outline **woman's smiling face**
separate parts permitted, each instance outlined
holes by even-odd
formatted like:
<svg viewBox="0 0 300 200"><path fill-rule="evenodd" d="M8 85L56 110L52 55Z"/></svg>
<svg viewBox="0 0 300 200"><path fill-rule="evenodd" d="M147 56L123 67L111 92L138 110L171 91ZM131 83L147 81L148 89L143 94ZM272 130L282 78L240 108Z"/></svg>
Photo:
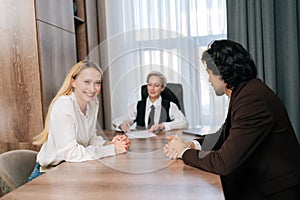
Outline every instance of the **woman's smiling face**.
<svg viewBox="0 0 300 200"><path fill-rule="evenodd" d="M83 69L76 77L76 78L72 83L72 87L74 88L74 92L77 98L78 102L79 105L84 106L90 101L94 99L94 97L98 95L100 91L101 87L101 76L100 72L93 68L86 68L88 69Z"/></svg>

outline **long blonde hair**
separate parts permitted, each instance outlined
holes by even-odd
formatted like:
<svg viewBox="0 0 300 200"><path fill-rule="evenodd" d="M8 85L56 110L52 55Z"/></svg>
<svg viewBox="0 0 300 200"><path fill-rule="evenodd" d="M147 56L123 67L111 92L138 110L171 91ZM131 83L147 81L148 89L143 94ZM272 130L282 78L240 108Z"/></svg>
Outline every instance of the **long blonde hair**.
<svg viewBox="0 0 300 200"><path fill-rule="evenodd" d="M41 145L46 142L48 138L49 128L49 120L52 107L56 100L61 96L65 95L69 95L71 94L73 90L72 85L72 80L76 79L77 75L83 70L89 68L93 68L100 72L101 76L103 76L103 73L101 69L94 63L90 61L81 61L76 64L71 68L58 92L51 102L49 106L45 120L45 126L42 132L38 135L33 138L33 144L36 145Z"/></svg>

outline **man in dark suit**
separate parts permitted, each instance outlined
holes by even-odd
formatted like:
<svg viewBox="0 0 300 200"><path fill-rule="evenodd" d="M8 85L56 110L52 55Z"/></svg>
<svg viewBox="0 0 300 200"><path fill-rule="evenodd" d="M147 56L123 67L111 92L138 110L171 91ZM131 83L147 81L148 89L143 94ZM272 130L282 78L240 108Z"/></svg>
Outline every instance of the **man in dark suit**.
<svg viewBox="0 0 300 200"><path fill-rule="evenodd" d="M249 53L238 43L228 40L220 40L212 43L208 50L203 53L202 60L209 75L209 80L218 96L226 94L230 99L228 114L225 122L221 130L220 136L212 150L201 150L193 148L198 143L194 141L190 146L177 136L170 138L169 143L165 145L164 150L165 155L173 159L182 158L185 163L191 166L220 175L225 198L229 200L300 200L300 148L286 110L283 104L274 92L264 84L261 80L257 79L257 72L256 67Z"/></svg>

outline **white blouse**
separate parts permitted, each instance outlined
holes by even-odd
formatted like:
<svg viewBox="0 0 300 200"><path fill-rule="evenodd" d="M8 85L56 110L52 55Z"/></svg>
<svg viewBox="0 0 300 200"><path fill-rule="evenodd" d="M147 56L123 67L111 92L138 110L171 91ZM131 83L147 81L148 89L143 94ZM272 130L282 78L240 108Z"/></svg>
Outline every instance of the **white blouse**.
<svg viewBox="0 0 300 200"><path fill-rule="evenodd" d="M72 94L59 97L53 105L50 115L48 140L43 144L37 156L37 162L42 166L56 165L63 161L72 162L80 162L90 160L95 160L103 157L115 155L115 149L113 144L108 145L104 145L106 141L101 136L97 136L96 131L97 116L99 103L97 98L96 98L88 103L87 108L86 117L81 111L77 102L75 94L73 92Z"/></svg>
<svg viewBox="0 0 300 200"><path fill-rule="evenodd" d="M165 130L180 129L188 128L188 122L186 118L183 114L179 109L175 103L171 102L170 103L169 116L172 121L170 122L163 122L165 126ZM154 105L155 107L154 123L157 124L159 123L160 115L161 114L162 100L161 95L153 104L147 96L146 102L145 123L147 129L151 127L147 127L148 123L149 113L150 115L151 106ZM128 121L132 123L136 119L137 113L137 105L138 101L130 106L126 115L117 118L113 120L113 124L117 129L124 121Z"/></svg>

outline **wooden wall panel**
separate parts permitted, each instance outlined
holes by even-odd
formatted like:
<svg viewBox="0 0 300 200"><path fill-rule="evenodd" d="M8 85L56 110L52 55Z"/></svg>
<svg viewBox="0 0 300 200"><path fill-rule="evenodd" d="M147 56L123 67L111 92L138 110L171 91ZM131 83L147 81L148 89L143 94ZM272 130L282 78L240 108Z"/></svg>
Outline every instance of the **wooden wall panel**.
<svg viewBox="0 0 300 200"><path fill-rule="evenodd" d="M99 41L98 24L97 0L89 0L85 2L86 19L87 39L87 46L88 54L89 58L95 62L101 67L100 60L100 45ZM104 128L103 101L103 94L102 90L99 96L99 104L100 104L99 108L98 117L98 121L101 127Z"/></svg>
<svg viewBox="0 0 300 200"><path fill-rule="evenodd" d="M111 107L110 109L111 102L111 98L109 90L110 86L110 82L109 77L110 77L110 73L108 68L106 68L105 72L104 70L104 75L102 87L103 88L102 92L103 96L102 95L102 100L103 108L102 106L103 119L104 123L103 127L109 129L112 127L111 118ZM98 23L98 36L100 44L107 39L106 24L106 16L105 1L97 1L97 5ZM105 54L101 55L100 56L100 66L101 64L101 57ZM105 67L107 66L103 66L101 67Z"/></svg>
<svg viewBox="0 0 300 200"><path fill-rule="evenodd" d="M87 40L86 19L85 4L85 0L77 0L73 1L75 2L77 9L77 11L76 16L80 18L83 21L81 22L77 21L79 20L74 20L78 23L75 23L76 40L77 52L77 59L78 61L83 60L87 57L88 53Z"/></svg>
<svg viewBox="0 0 300 200"><path fill-rule="evenodd" d="M0 8L0 12L3 17L0 18L0 44L1 48L0 55L0 117L0 152L22 148L31 149L35 148L31 144L32 137L41 131L43 126L42 113L40 79L38 56L38 51L36 39L36 30L34 4L34 0L1 0Z"/></svg>
<svg viewBox="0 0 300 200"><path fill-rule="evenodd" d="M49 105L51 101L56 94L62 84L67 73L72 66L77 62L76 57L76 53L75 34L45 23L38 20L39 43L40 49L40 65L42 77L42 86L43 108L44 108L43 113L45 117Z"/></svg>
<svg viewBox="0 0 300 200"><path fill-rule="evenodd" d="M73 1L71 0L35 0L36 2L36 18L39 20L54 26L56 26L66 30L74 33L75 31L74 27L73 10Z"/></svg>
<svg viewBox="0 0 300 200"><path fill-rule="evenodd" d="M93 50L95 50L99 44L98 33L98 27L97 8L97 1L95 0L90 0L86 1L86 18L87 30L87 34L88 42L87 40L88 48L88 52L90 52ZM97 52L99 53L99 51ZM97 55L99 56L101 55Z"/></svg>

